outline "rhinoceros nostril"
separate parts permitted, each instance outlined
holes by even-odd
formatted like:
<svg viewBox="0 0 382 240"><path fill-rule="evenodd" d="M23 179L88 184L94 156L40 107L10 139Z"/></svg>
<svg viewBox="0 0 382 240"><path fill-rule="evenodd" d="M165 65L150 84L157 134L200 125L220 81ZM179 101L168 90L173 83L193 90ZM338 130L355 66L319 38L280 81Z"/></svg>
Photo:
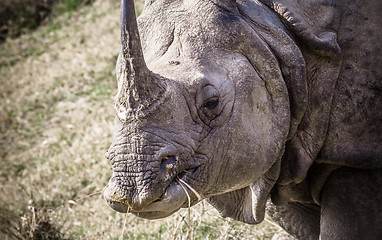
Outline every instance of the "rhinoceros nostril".
<svg viewBox="0 0 382 240"><path fill-rule="evenodd" d="M176 156L164 156L166 157L162 157L160 167L160 172L167 171L165 170L170 170L175 167L176 162L178 161L178 157Z"/></svg>

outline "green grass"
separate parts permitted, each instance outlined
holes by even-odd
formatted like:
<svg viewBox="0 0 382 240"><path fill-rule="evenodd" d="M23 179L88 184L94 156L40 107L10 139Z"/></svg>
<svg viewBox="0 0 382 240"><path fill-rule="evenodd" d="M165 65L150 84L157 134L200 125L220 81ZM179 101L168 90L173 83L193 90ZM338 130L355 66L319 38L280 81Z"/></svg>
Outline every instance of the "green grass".
<svg viewBox="0 0 382 240"><path fill-rule="evenodd" d="M39 32L41 33L39 34L41 38L45 38L49 36L49 34L55 33L56 31L61 29L62 28L62 24L57 22L53 22L43 27ZM56 40L58 40L57 38Z"/></svg>
<svg viewBox="0 0 382 240"><path fill-rule="evenodd" d="M44 23L49 22L49 19L65 14L70 16L82 7L93 4L95 0L50 0L46 1L20 0L16 1L10 0L2 0L5 1L1 4L0 15L0 25L3 25L7 28L9 37L16 37L23 33L27 33L35 29Z"/></svg>
<svg viewBox="0 0 382 240"><path fill-rule="evenodd" d="M73 31L60 31L63 27L68 25L73 13L84 11L83 7L93 4L95 0L61 0L57 1L53 1L51 8L50 18L44 22L44 24L34 31L22 36L20 37L24 37L23 42L19 42L19 46L9 46L0 50L0 74L2 69L14 66L17 63L31 57L36 57L41 55L48 50L52 44L61 40L66 39L71 37ZM39 23L35 23L33 26L27 25L23 22L32 22L30 21L25 21L31 18L30 13L25 10L25 15L21 12L15 23L11 27L16 32L29 32L23 29L35 29ZM81 29L79 25L75 26L77 31ZM9 51L9 47L13 47L13 51ZM10 45L7 41L4 45ZM65 51L65 48L60 49Z"/></svg>
<svg viewBox="0 0 382 240"><path fill-rule="evenodd" d="M95 1L93 0L66 0L64 1L60 1L56 2L53 6L53 11L57 13L57 14L72 13L79 9L81 7L85 5L89 5L93 3Z"/></svg>

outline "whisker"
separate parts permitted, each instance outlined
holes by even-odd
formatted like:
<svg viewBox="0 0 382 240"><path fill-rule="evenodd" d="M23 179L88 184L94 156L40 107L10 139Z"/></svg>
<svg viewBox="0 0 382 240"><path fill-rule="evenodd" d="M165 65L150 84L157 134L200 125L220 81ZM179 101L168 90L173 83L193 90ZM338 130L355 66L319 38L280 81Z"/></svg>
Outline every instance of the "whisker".
<svg viewBox="0 0 382 240"><path fill-rule="evenodd" d="M75 199L70 200L73 205L74 203L77 204L77 202L87 198L93 197L91 196L102 194L106 187L105 187L101 190L99 190L94 192L81 197L79 197Z"/></svg>
<svg viewBox="0 0 382 240"><path fill-rule="evenodd" d="M195 194L198 199L198 201L201 201L202 199L201 195L193 188L188 184L184 181L182 179L178 178L179 181L185 185Z"/></svg>
<svg viewBox="0 0 382 240"><path fill-rule="evenodd" d="M185 192L188 199L188 230L187 234L186 239L188 239L189 234L191 231L191 223L192 225L191 218L191 199L189 194L185 187L183 186L182 182L185 182L183 181L179 178L178 179L178 176L176 180L183 189Z"/></svg>
<svg viewBox="0 0 382 240"><path fill-rule="evenodd" d="M184 183L187 187L187 183L186 185L185 182L179 178L176 179L176 180L180 185L182 187L186 194L188 199L188 205L190 210L191 204L191 199L189 194L185 187L183 185Z"/></svg>
<svg viewBox="0 0 382 240"><path fill-rule="evenodd" d="M123 240L125 230L128 216L128 214L130 210L129 206L127 210L127 211L124 217L124 222L122 230L122 233L120 237L120 240Z"/></svg>

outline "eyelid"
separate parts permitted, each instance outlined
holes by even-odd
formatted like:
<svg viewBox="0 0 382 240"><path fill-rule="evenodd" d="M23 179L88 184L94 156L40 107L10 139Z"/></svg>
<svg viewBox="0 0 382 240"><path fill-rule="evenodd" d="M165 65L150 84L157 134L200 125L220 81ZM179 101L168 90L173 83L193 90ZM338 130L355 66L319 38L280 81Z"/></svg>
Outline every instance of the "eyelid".
<svg viewBox="0 0 382 240"><path fill-rule="evenodd" d="M215 96L213 96L206 100L205 101L203 105L203 107L209 109L208 111L215 110L219 105L220 104L219 97Z"/></svg>
<svg viewBox="0 0 382 240"><path fill-rule="evenodd" d="M205 88L204 89L206 96L206 101L212 98L219 98L219 93L216 88L213 87L209 85L207 89L207 87Z"/></svg>
<svg viewBox="0 0 382 240"><path fill-rule="evenodd" d="M205 100L205 104L206 103L210 101L212 101L219 100L219 96L215 95L211 97L210 97Z"/></svg>

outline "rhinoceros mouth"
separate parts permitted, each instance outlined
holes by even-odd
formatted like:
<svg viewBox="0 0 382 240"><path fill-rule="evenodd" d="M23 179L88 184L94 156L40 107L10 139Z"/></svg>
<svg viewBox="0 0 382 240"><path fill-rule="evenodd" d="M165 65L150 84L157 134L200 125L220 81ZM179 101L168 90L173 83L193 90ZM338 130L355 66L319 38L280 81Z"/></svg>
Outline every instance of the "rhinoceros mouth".
<svg viewBox="0 0 382 240"><path fill-rule="evenodd" d="M201 166L196 166L198 167L195 167L184 170L176 176L170 184L166 189L162 196L158 199L154 201L154 203L157 202L164 201L162 200L166 199L167 190L172 187L175 186L179 186L181 187L183 191L182 192L187 195L188 193L187 189L188 190L195 193L195 190L186 182L189 178L194 176L198 173ZM196 193L198 198L200 198L199 194L197 193Z"/></svg>
<svg viewBox="0 0 382 240"><path fill-rule="evenodd" d="M172 181L165 189L163 193L160 197L139 210L135 210L130 208L123 197L118 196L113 186L109 184L104 191L104 197L110 207L115 210L122 213L131 213L143 218L152 219L164 218L172 214L182 208L188 207L193 205L201 199L200 195L191 187L189 183L190 179L195 179L195 177L200 170L201 165L195 167L189 168L182 171L174 177ZM193 192L196 196L191 195Z"/></svg>

